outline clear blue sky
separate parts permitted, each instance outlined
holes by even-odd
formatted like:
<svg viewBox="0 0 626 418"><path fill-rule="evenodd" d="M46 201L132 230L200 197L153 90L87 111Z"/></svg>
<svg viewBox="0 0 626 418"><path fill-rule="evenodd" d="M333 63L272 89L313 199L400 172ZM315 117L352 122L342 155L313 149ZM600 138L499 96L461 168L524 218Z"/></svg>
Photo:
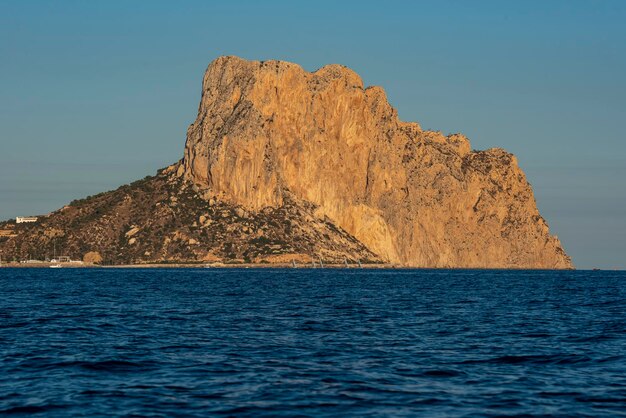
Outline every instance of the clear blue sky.
<svg viewBox="0 0 626 418"><path fill-rule="evenodd" d="M208 63L219 55L236 55L251 59L281 59L295 62L312 71L328 63L342 63L359 72L366 85L382 85L403 120L417 121L425 128L466 133L475 149L502 147L516 154L535 191L540 210L578 267L626 268L626 145L624 139L626 112L626 1L378 1L299 1L46 1L0 0L0 218L49 212L76 198L104 191L152 173L182 157L186 130L196 115L202 75Z"/></svg>

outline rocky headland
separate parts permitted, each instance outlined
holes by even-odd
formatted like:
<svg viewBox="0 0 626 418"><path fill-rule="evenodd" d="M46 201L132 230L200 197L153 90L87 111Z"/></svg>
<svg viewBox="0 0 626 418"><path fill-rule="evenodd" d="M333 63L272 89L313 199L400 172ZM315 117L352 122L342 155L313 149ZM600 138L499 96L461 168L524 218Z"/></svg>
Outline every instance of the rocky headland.
<svg viewBox="0 0 626 418"><path fill-rule="evenodd" d="M417 123L401 122L381 87L365 87L358 74L341 65L329 65L310 73L296 64L279 61L249 61L235 57L221 57L212 62L205 73L197 118L188 130L183 159L153 176L115 190L80 200L28 224L0 223L0 246L4 259L21 259L50 253L53 243L71 257L112 264L195 262L247 263L309 263L320 258L329 263L355 262L386 263L402 266L446 268L572 268L571 260L538 212L532 190L514 156L501 149L473 151L467 138L461 134L447 135L422 129Z"/></svg>

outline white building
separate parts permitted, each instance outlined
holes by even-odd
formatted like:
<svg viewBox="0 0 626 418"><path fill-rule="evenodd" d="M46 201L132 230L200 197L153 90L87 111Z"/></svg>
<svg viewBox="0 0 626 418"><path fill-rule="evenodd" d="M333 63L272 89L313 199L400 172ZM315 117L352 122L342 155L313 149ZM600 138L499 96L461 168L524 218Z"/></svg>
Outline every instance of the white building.
<svg viewBox="0 0 626 418"><path fill-rule="evenodd" d="M37 222L38 218L36 217L16 217L16 223L32 223Z"/></svg>

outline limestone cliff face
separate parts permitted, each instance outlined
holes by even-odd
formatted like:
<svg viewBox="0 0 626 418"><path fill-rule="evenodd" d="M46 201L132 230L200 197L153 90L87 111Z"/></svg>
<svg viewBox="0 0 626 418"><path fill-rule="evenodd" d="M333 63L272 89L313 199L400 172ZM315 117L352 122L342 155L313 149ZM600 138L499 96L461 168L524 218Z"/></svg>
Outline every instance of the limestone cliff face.
<svg viewBox="0 0 626 418"><path fill-rule="evenodd" d="M460 134L445 136L438 132L422 130L418 124L401 122L380 87L364 87L359 75L344 66L330 65L311 73L292 63L276 61L249 61L234 57L220 57L210 64L205 74L197 120L189 127L181 175L220 199L256 211L266 207L280 207L286 198L310 202L318 207L316 215L326 216L385 260L406 265L425 267L462 267L571 268L571 262L537 210L532 190L514 156L500 149L471 152L469 141Z"/></svg>

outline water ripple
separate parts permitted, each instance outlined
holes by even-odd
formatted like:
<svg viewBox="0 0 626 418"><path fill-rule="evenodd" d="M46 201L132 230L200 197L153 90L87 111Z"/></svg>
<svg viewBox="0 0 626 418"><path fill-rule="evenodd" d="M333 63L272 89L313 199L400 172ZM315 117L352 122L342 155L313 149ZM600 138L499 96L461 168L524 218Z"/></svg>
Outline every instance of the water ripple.
<svg viewBox="0 0 626 418"><path fill-rule="evenodd" d="M250 417L423 416L623 416L626 403L626 276L623 272L465 271L419 270L295 270L249 269L243 270L109 269L0 269L0 414L22 416L237 416Z"/></svg>

